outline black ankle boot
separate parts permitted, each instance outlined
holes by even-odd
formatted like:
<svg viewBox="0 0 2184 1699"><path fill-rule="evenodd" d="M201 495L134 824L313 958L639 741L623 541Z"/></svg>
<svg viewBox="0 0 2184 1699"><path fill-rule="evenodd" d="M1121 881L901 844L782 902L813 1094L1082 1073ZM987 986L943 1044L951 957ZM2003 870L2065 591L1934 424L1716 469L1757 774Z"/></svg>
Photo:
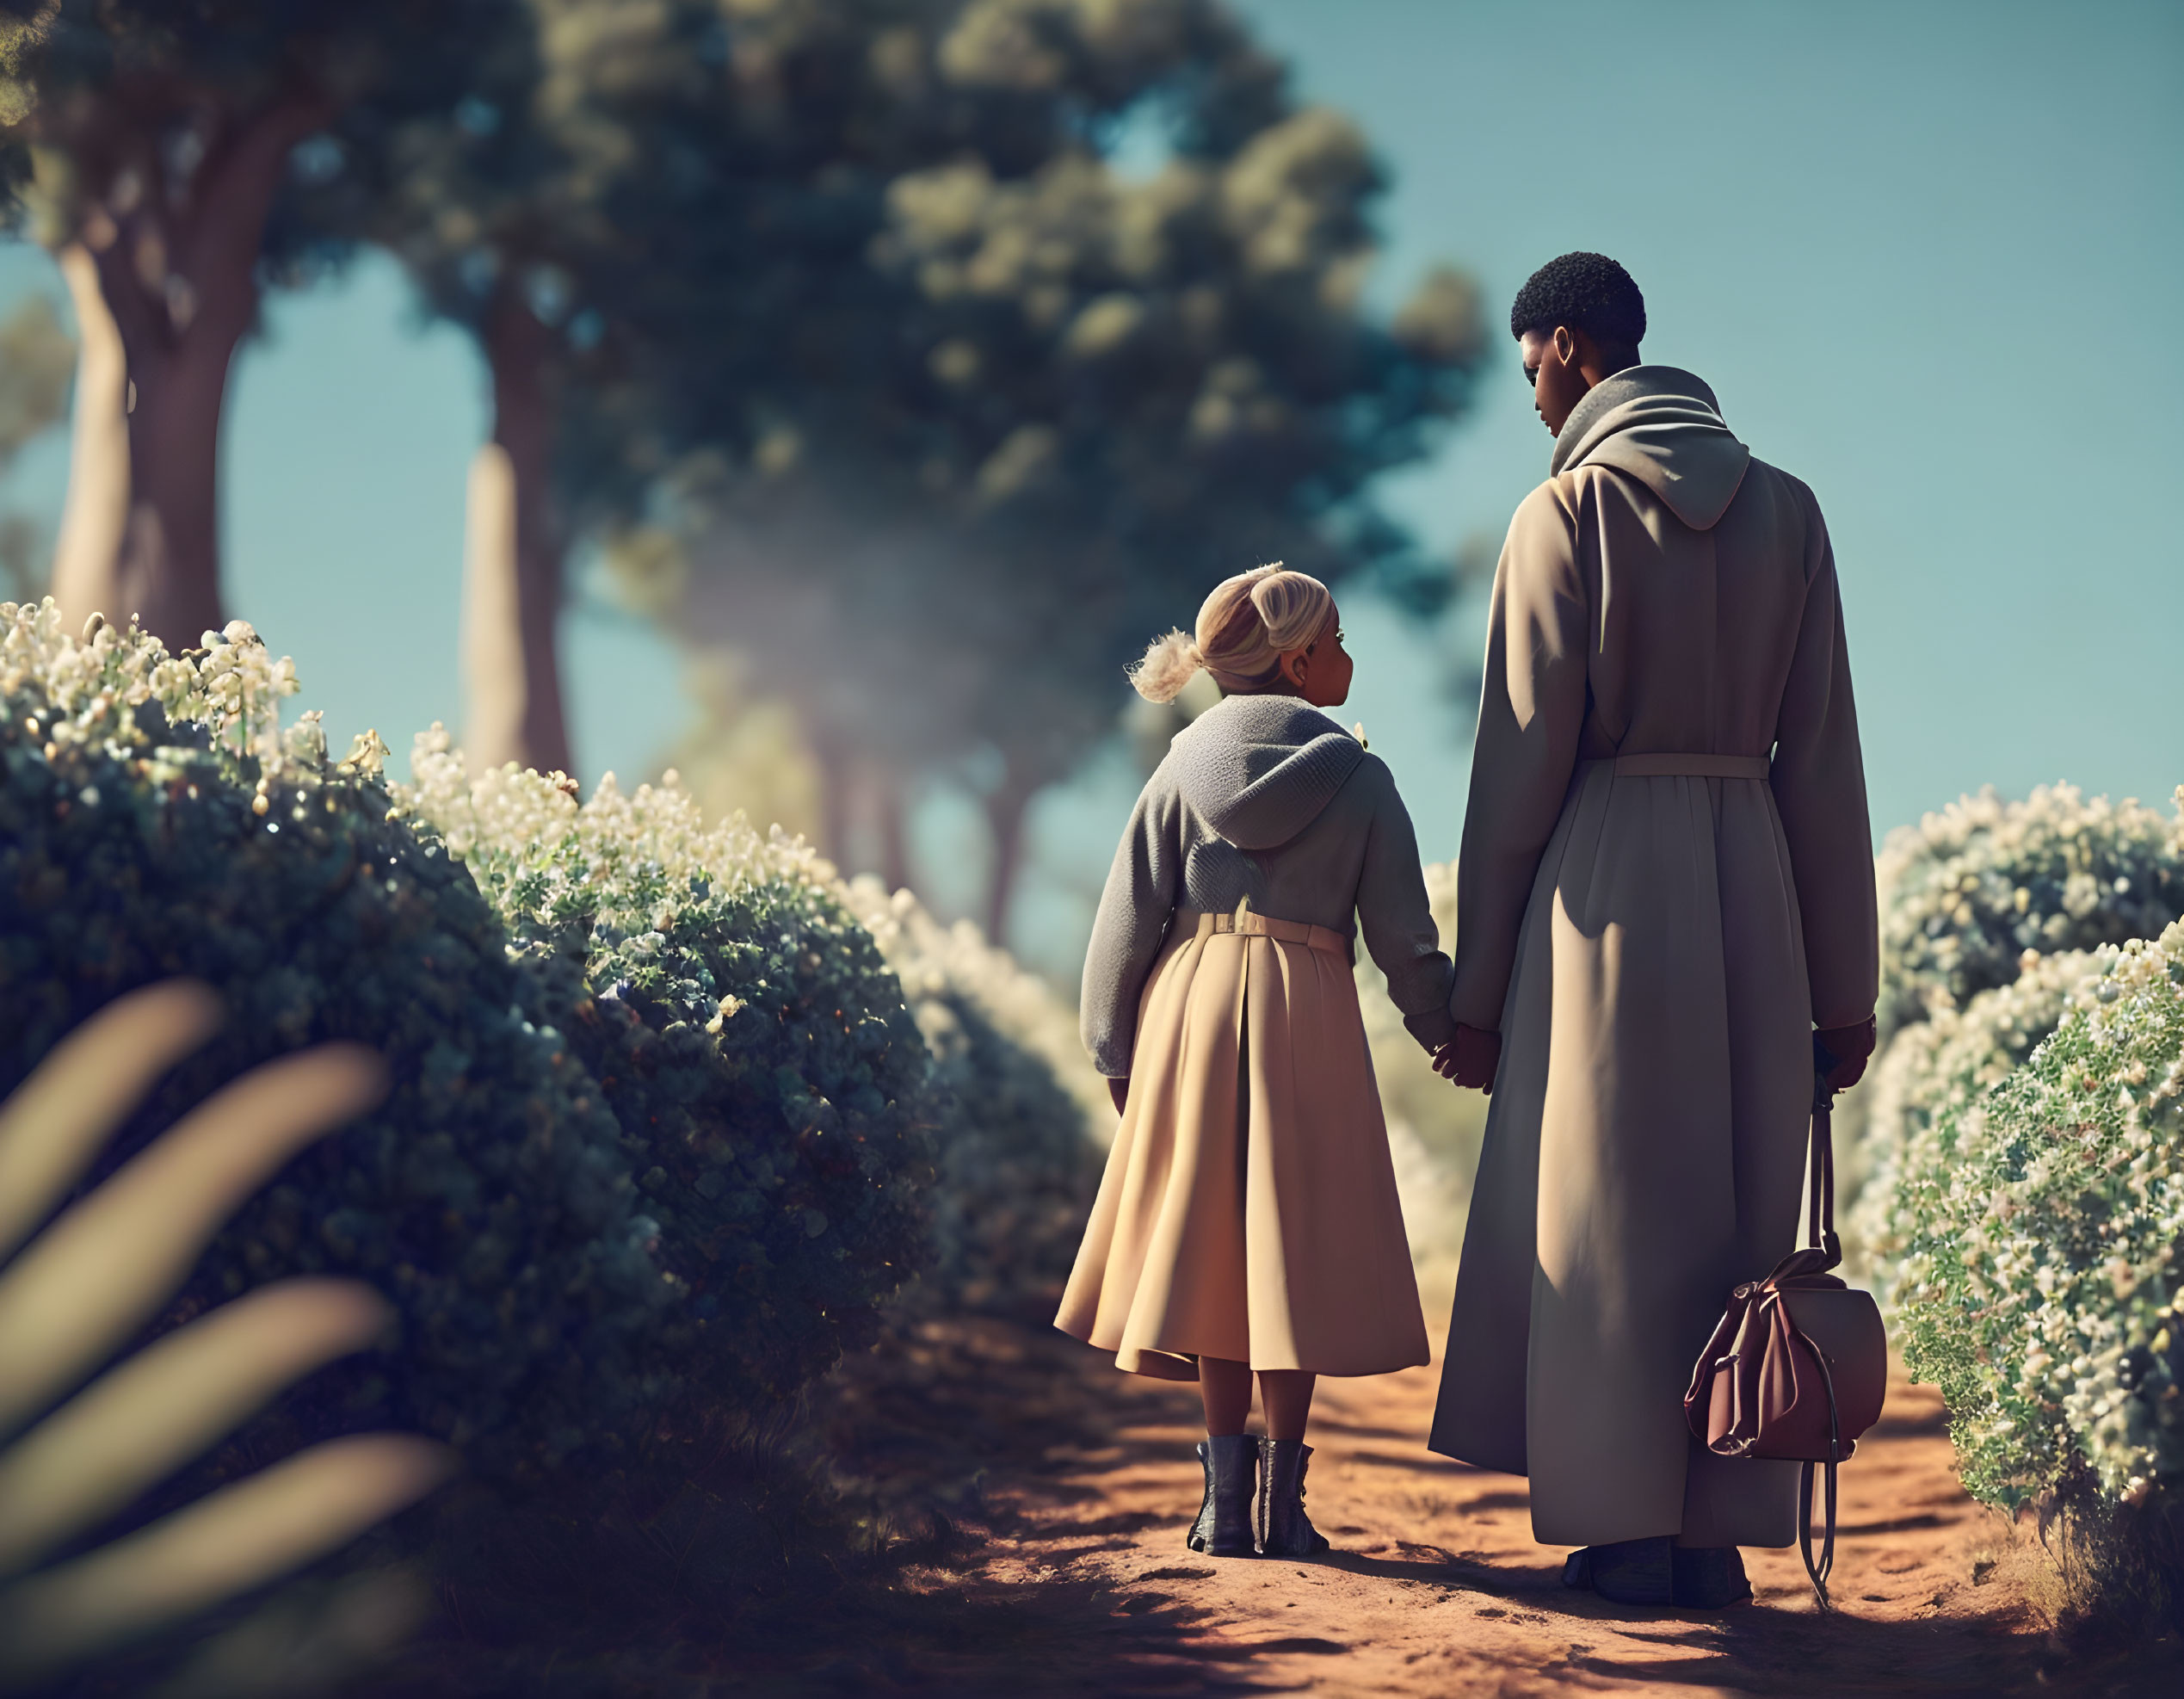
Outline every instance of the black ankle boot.
<svg viewBox="0 0 2184 1699"><path fill-rule="evenodd" d="M1670 1538L1664 1535L1583 1548L1566 1560L1564 1585L1575 1589L1589 1589L1610 1601L1626 1604L1667 1606L1675 1602Z"/></svg>
<svg viewBox="0 0 2184 1699"><path fill-rule="evenodd" d="M1672 1579L1674 1603L1677 1607L1715 1610L1752 1598L1753 1594L1737 1547L1715 1548L1675 1548L1672 1551Z"/></svg>
<svg viewBox="0 0 2184 1699"><path fill-rule="evenodd" d="M1300 1441L1266 1439L1262 1443L1264 1479L1259 1519L1260 1548L1264 1556L1289 1558L1310 1556L1330 1549L1330 1543L1311 1524L1303 1507L1305 1477L1311 1449Z"/></svg>
<svg viewBox="0 0 2184 1699"><path fill-rule="evenodd" d="M1253 1503L1258 1483L1260 1452L1255 1435L1209 1436L1196 1448L1205 1472L1206 1496L1187 1540L1189 1549L1216 1556L1254 1555Z"/></svg>

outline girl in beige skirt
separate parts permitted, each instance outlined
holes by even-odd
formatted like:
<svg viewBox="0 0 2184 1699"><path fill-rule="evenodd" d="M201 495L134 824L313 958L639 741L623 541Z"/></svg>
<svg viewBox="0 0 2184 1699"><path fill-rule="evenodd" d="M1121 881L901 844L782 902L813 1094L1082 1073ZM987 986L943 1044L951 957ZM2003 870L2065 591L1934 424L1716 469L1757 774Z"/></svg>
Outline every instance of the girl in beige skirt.
<svg viewBox="0 0 2184 1699"><path fill-rule="evenodd" d="M1385 765L1320 710L1345 701L1352 673L1331 595L1317 579L1273 565L1224 582L1200 609L1194 641L1177 631L1155 643L1132 677L1141 695L1164 703L1204 667L1225 696L1177 737L1138 800L1104 890L1085 967L1083 1037L1114 1096L1122 1120L1056 1325L1138 1373L1199 1381L1206 1418L1206 1498L1188 1543L1213 1555L1306 1555L1327 1548L1302 1511L1306 1423L1317 1375L1373 1375L1428 1362L1426 1337L1353 975L1353 940L1360 931L1412 1035L1429 1051L1451 1038L1448 959L1439 948L1410 820ZM1245 1433L1255 1372L1268 1422L1263 1443Z"/></svg>

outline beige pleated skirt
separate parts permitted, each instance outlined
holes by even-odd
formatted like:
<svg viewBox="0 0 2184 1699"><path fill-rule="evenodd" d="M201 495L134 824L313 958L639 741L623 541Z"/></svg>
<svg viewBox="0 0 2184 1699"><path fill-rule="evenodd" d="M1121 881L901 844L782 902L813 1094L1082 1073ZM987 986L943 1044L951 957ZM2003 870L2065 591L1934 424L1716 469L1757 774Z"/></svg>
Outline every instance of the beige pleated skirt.
<svg viewBox="0 0 2184 1699"><path fill-rule="evenodd" d="M1212 915L1180 910L1142 996L1127 1102L1056 1325L1114 1356L1122 1370L1194 1381L1200 1356L1336 1375L1367 1375L1428 1362L1428 1348L1346 939L1327 930L1252 914Z"/></svg>

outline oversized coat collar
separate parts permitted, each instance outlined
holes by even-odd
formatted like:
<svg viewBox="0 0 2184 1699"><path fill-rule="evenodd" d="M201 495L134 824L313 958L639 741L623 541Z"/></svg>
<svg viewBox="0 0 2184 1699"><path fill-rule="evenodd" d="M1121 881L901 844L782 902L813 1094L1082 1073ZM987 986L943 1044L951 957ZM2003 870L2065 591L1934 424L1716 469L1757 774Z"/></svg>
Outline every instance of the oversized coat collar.
<svg viewBox="0 0 2184 1699"><path fill-rule="evenodd" d="M1573 410L1554 442L1550 476L1589 465L1608 466L1643 482L1685 525L1705 531L1718 522L1739 489L1751 454L1723 422L1713 391L1696 375L1673 367L1642 365L1614 374L1590 389Z"/></svg>

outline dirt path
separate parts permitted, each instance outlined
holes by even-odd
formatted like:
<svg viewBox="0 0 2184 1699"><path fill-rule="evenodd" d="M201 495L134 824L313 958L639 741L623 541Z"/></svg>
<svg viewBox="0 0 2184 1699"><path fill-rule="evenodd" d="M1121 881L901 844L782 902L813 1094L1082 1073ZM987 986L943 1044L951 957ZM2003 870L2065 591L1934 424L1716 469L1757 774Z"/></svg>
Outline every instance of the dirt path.
<svg viewBox="0 0 2184 1699"><path fill-rule="evenodd" d="M1339 1696L1622 1692L1807 1694L2165 1693L2184 1692L2184 1669L2169 1658L2070 1658L2049 1643L2026 1598L2044 1560L2035 1548L1961 1494L1935 1394L1899 1381L1881 1424L1846 1471L1834 1616L1817 1614L1795 1552L1749 1554L1756 1603L1719 1616L1619 1609L1559 1585L1561 1553L1532 1542L1524 1482L1436 1459L1422 1449L1438 1370L1326 1384L1316 1413L1310 1509L1338 1550L1315 1562L1205 1560L1182 1544L1199 1490L1195 1392L1119 1375L1051 1333L1000 1323L944 1323L908 1344L915 1372L886 1376L885 1394L842 1406L875 1455L895 1454L904 1493L914 1495L983 1458L985 1471L954 1512L983 1536L956 1560L913 1572L885 1639L884 1653L844 1649L830 1665L800 1671L805 1690L1161 1694L1300 1692Z"/></svg>

